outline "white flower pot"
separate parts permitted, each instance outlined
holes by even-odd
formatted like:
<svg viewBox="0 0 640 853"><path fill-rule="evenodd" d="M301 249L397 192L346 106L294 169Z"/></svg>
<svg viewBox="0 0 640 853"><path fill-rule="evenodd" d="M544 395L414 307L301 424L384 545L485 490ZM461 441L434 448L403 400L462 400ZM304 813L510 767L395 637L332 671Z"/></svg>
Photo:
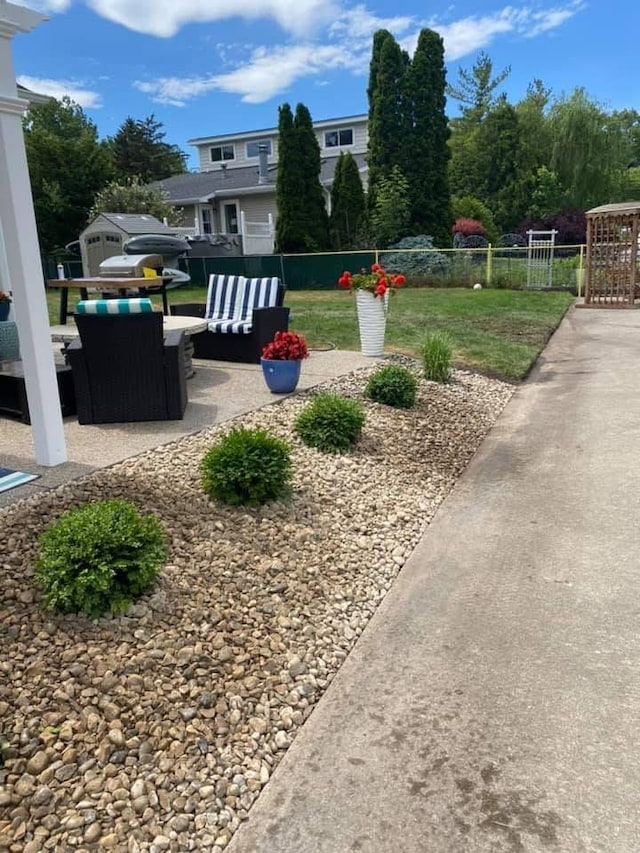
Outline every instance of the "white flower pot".
<svg viewBox="0 0 640 853"><path fill-rule="evenodd" d="M386 311L388 300L388 293L384 298L376 297L367 290L356 290L355 294L362 354L366 356L381 356L383 352L386 320Z"/></svg>

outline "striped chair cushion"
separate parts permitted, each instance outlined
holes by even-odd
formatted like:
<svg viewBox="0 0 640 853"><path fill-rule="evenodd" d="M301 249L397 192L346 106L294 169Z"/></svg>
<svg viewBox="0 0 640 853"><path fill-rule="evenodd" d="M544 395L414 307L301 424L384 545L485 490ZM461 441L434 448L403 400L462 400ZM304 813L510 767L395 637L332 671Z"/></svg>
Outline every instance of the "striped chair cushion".
<svg viewBox="0 0 640 853"><path fill-rule="evenodd" d="M224 320L212 320L208 322L208 330L215 333L230 334L250 334L252 331L252 324L250 321Z"/></svg>
<svg viewBox="0 0 640 853"><path fill-rule="evenodd" d="M151 301L147 298L130 298L132 299L83 300L78 302L75 309L77 314L95 314L102 315L148 313L154 311Z"/></svg>
<svg viewBox="0 0 640 853"><path fill-rule="evenodd" d="M227 328L213 329L210 322L209 327L211 331L250 333L251 329L251 321L253 310L257 308L276 307L280 282L277 277L248 279L242 276L211 275L210 277L205 317L213 323L221 321L233 321L234 324L249 323L249 328Z"/></svg>

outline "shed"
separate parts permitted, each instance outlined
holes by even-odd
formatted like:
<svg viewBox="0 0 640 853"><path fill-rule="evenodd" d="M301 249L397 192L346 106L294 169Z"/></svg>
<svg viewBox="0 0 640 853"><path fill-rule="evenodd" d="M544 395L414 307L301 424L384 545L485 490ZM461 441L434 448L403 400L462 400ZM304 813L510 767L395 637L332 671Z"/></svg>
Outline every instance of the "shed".
<svg viewBox="0 0 640 853"><path fill-rule="evenodd" d="M102 213L95 218L80 235L79 239L84 277L96 277L99 273L100 263L111 256L123 254L123 243L132 237L145 234L177 235L177 229L166 225L155 217L147 214L109 213Z"/></svg>
<svg viewBox="0 0 640 853"><path fill-rule="evenodd" d="M640 259L639 245L640 201L604 205L586 211L587 231L587 247L585 305L609 307L634 307L636 298L640 298L640 271L638 267Z"/></svg>

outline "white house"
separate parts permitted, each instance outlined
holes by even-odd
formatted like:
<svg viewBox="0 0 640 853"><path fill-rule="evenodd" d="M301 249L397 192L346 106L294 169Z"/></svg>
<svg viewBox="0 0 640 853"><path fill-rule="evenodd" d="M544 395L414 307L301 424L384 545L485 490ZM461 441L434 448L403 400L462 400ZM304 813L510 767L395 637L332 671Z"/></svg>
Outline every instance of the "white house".
<svg viewBox="0 0 640 853"><path fill-rule="evenodd" d="M273 251L273 234L277 211L275 189L278 158L278 129L269 129L196 138L188 142L197 149L199 167L198 171L169 178L159 182L169 201L185 210L185 224L193 223L193 233L204 235L241 235L245 254L264 254ZM349 151L355 157L365 184L367 172L365 158L368 142L367 115L356 115L313 122L321 153L321 182L324 188L328 210L330 206L330 190L337 159L340 153Z"/></svg>

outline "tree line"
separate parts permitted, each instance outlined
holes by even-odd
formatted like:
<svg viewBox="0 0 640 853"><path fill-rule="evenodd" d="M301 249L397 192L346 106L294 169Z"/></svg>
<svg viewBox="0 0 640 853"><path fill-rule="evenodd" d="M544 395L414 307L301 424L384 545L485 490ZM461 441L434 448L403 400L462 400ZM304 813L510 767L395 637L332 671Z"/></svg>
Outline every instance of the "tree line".
<svg viewBox="0 0 640 853"><path fill-rule="evenodd" d="M105 210L101 200L111 199L125 188L130 195L144 195L146 211L161 217L172 209L164 203L162 193L141 192L145 185L186 171L186 156L177 146L166 143L162 125L152 115L143 120L126 119L113 137L100 141L97 128L80 107L67 98L61 100L51 99L28 110L23 125L35 212L41 247L46 253L58 251L67 243L77 238L97 209Z"/></svg>
<svg viewBox="0 0 640 853"><path fill-rule="evenodd" d="M368 178L365 192L358 164L349 152L336 159L330 192L321 178L321 153L307 106L283 104L278 111L278 144L276 252L308 252L394 246L401 238L429 235L437 246L451 246L454 221L477 222L488 238L533 227L556 227L563 242L584 241L584 210L599 204L640 198L640 113L633 109L608 111L581 89L555 97L539 78L531 82L522 100L511 104L501 87L510 73L510 66L496 73L489 55L482 51L471 68L459 67L456 82L447 84L442 37L426 27L420 34L413 57L403 50L389 31L379 30L373 38L368 84ZM66 98L31 107L23 123L40 243L45 252L57 251L80 233L95 213L118 204L124 212L148 212L161 218L175 214L160 190L149 191L148 184L186 171L186 156L177 146L166 143L162 125L152 115L141 121L128 117L113 136L101 141L96 127L78 106ZM446 114L447 98L460 104L460 115L450 120Z"/></svg>

